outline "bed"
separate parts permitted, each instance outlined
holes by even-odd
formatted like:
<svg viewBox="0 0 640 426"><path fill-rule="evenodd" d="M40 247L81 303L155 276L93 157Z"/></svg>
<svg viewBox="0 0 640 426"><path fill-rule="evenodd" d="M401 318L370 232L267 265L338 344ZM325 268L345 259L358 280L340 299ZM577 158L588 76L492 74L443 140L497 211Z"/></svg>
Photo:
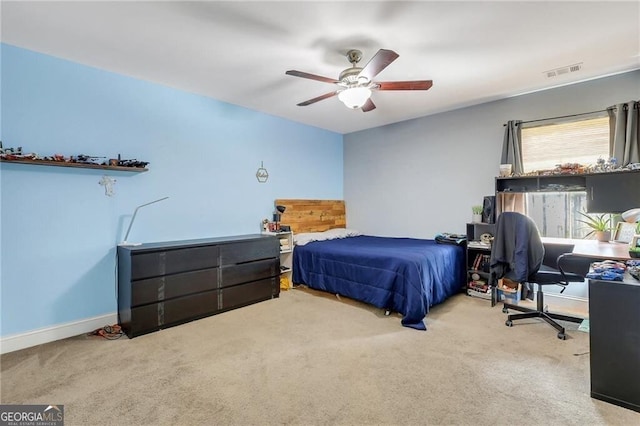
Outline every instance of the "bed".
<svg viewBox="0 0 640 426"><path fill-rule="evenodd" d="M379 308L401 313L403 326L426 331L424 319L431 307L444 301L464 288L465 280L464 248L453 244L442 244L432 240L409 238L394 238L363 235L346 227L343 202L334 200L276 200L276 205L284 205L286 209L282 217L282 224L289 224L297 242L293 254L293 283L303 284L311 288L341 295L370 304Z"/></svg>

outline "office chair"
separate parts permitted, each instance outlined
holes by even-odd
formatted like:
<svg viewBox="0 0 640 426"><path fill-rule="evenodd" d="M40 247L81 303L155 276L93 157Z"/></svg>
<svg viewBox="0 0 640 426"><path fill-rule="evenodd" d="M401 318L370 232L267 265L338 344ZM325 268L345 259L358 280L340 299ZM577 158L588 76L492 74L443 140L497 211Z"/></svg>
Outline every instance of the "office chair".
<svg viewBox="0 0 640 426"><path fill-rule="evenodd" d="M583 318L547 312L545 308L543 286L552 284L562 286L561 294L570 282L582 282L589 267L586 260L579 259L570 255L574 245L568 244L549 244L546 249L542 242L536 225L529 217L515 212L503 212L498 218L496 225L496 231L491 256L491 268L492 282L495 286L498 278L508 278L514 281L522 283L524 288L532 293L532 285L537 284L538 288L536 296L536 309L529 308L505 302L503 306L503 312L508 313L510 309L522 312L508 315L505 325L511 327L515 320L530 318L541 318L557 330L557 337L562 340L566 339L565 328L555 320L560 320L581 323Z"/></svg>

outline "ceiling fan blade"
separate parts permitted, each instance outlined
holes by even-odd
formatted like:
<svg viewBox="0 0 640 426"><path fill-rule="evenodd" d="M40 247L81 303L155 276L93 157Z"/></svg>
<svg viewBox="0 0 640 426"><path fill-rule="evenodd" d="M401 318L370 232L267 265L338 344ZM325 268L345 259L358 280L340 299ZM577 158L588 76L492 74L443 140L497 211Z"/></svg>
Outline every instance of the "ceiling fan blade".
<svg viewBox="0 0 640 426"><path fill-rule="evenodd" d="M334 96L338 94L338 91L333 91L335 92L330 92L312 99L302 102L297 104L297 106L307 106L309 105L317 102Z"/></svg>
<svg viewBox="0 0 640 426"><path fill-rule="evenodd" d="M384 49L380 49L374 56L365 66L359 74L357 78L364 77L370 81L396 59L400 56L397 53L391 50Z"/></svg>
<svg viewBox="0 0 640 426"><path fill-rule="evenodd" d="M432 87L432 80L416 80L414 81L402 81L380 82L374 83L378 86L378 90L427 90Z"/></svg>
<svg viewBox="0 0 640 426"><path fill-rule="evenodd" d="M362 111L364 112L368 112L376 108L376 106L371 99L370 97L362 107Z"/></svg>
<svg viewBox="0 0 640 426"><path fill-rule="evenodd" d="M334 79L304 72L295 70L290 70L286 71L287 76L288 75L305 78L324 82L331 83L338 83L338 81Z"/></svg>

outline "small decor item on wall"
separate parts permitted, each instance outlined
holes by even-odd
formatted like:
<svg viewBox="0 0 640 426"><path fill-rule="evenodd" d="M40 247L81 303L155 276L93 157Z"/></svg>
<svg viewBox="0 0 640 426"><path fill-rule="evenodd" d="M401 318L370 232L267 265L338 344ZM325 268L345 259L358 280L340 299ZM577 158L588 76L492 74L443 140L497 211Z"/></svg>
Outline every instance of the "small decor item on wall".
<svg viewBox="0 0 640 426"><path fill-rule="evenodd" d="M105 188L105 195L110 197L114 195L114 191L113 186L116 182L116 179L114 179L110 177L105 175L101 179L98 183L102 186L106 187Z"/></svg>
<svg viewBox="0 0 640 426"><path fill-rule="evenodd" d="M268 171L264 168L263 163L261 160L261 165L258 169L256 173L256 177L259 182L263 183L267 182L269 176Z"/></svg>

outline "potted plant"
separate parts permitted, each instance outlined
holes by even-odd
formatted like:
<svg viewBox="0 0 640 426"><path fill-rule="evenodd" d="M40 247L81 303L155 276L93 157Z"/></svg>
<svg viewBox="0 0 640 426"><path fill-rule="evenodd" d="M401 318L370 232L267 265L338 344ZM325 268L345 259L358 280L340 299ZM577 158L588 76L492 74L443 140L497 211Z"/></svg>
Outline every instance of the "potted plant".
<svg viewBox="0 0 640 426"><path fill-rule="evenodd" d="M482 222L482 218L483 206L479 205L475 205L473 206L472 207L472 222L475 223L480 223Z"/></svg>
<svg viewBox="0 0 640 426"><path fill-rule="evenodd" d="M578 219L578 221L588 226L592 230L584 238L595 237L596 240L603 242L607 242L611 240L611 214L606 213L595 215L590 215L585 212L578 212L584 219Z"/></svg>

